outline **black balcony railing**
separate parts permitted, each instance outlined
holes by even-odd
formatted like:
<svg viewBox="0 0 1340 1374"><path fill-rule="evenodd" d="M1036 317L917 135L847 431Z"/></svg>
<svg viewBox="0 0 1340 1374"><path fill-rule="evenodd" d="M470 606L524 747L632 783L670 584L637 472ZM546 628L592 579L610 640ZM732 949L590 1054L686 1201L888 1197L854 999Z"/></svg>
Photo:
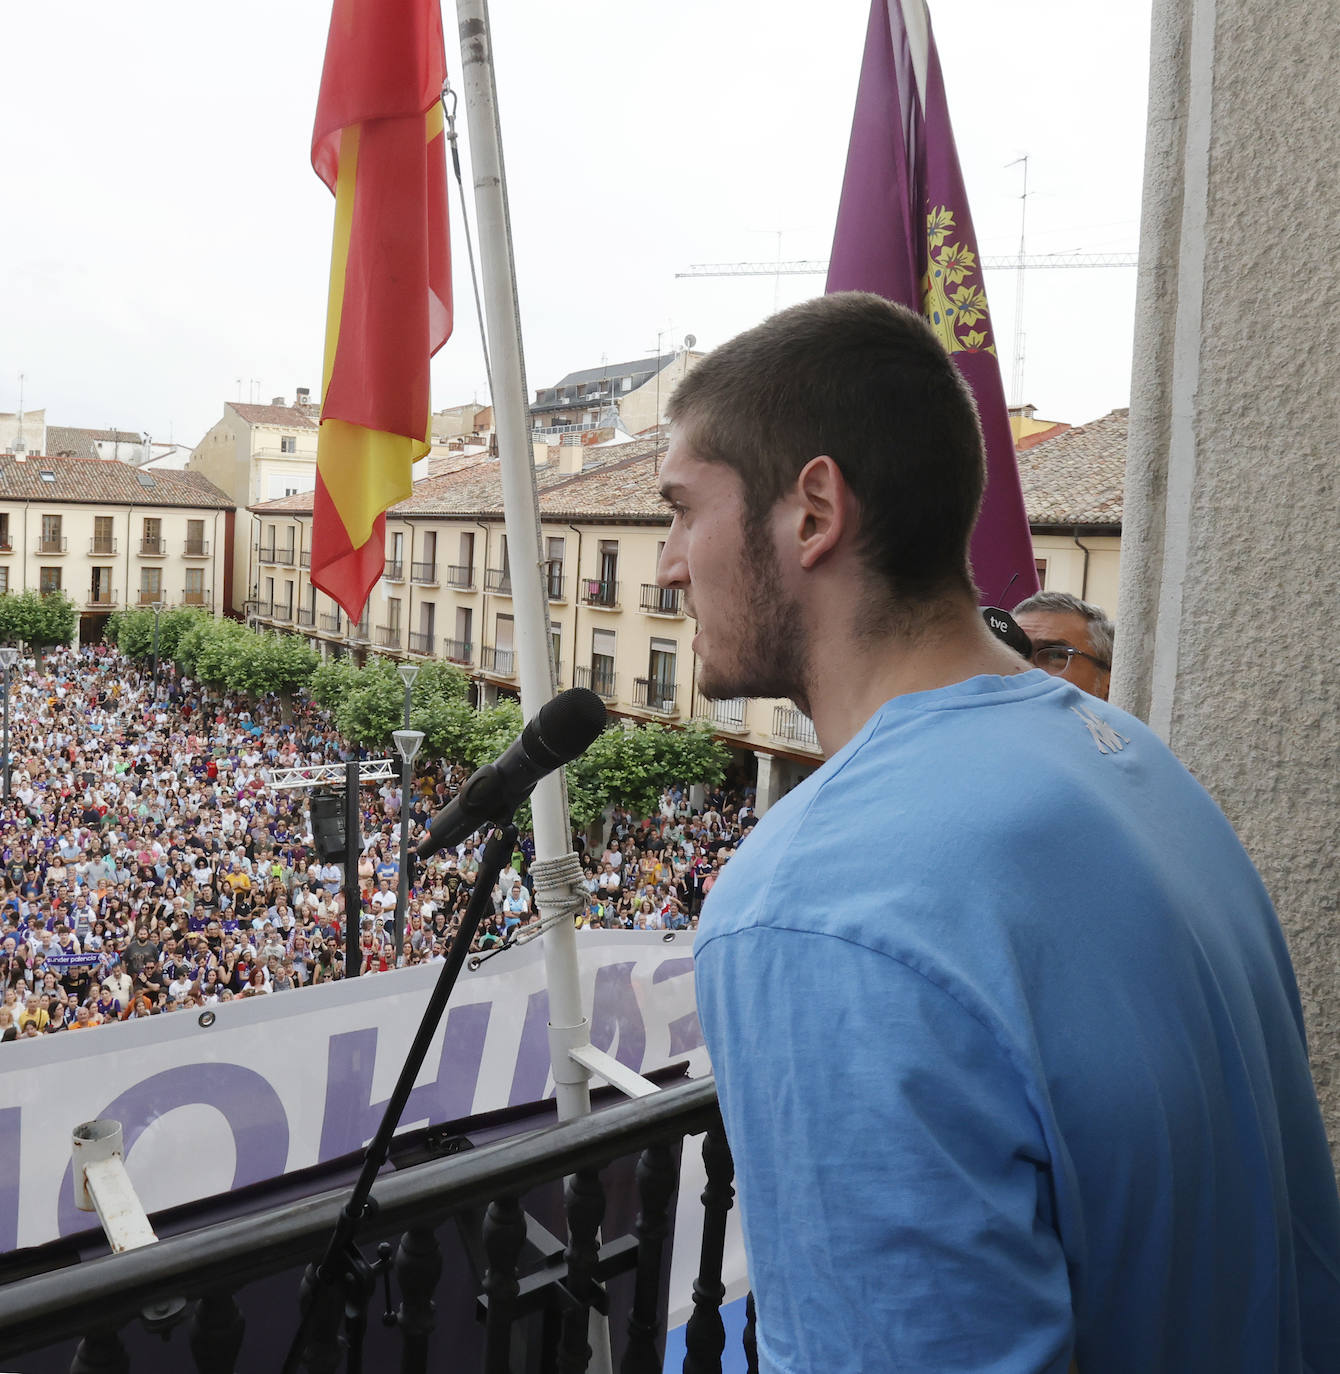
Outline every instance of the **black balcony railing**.
<svg viewBox="0 0 1340 1374"><path fill-rule="evenodd" d="M275 562L275 547L272 543L258 546L257 552L259 561L266 563L271 563Z"/></svg>
<svg viewBox="0 0 1340 1374"><path fill-rule="evenodd" d="M167 551L165 539L161 537L146 537L141 539L139 550L141 556L165 556Z"/></svg>
<svg viewBox="0 0 1340 1374"><path fill-rule="evenodd" d="M509 678L514 677L515 652L511 649L500 649L493 646L482 646L481 651L481 668L496 675Z"/></svg>
<svg viewBox="0 0 1340 1374"><path fill-rule="evenodd" d="M196 606L205 606L210 604L211 598L211 593L208 589L196 588L185 588L182 592L180 604Z"/></svg>
<svg viewBox="0 0 1340 1374"><path fill-rule="evenodd" d="M376 633L376 641L379 646L398 650L401 646L402 635L399 626L390 626L378 625Z"/></svg>
<svg viewBox="0 0 1340 1374"><path fill-rule="evenodd" d="M300 606L297 611L297 624L302 627L313 627L315 622L315 609Z"/></svg>
<svg viewBox="0 0 1340 1374"><path fill-rule="evenodd" d="M343 618L340 611L331 613L321 613L319 617L319 627L321 631L331 634L340 634L343 626Z"/></svg>
<svg viewBox="0 0 1340 1374"><path fill-rule="evenodd" d="M204 558L210 556L210 546L208 541L187 539L184 543L183 555L188 558Z"/></svg>
<svg viewBox="0 0 1340 1374"><path fill-rule="evenodd" d="M486 569L484 576L484 587L485 591L506 595L511 595L511 580L509 567L499 569Z"/></svg>
<svg viewBox="0 0 1340 1374"><path fill-rule="evenodd" d="M647 613L671 616L683 616L683 590L662 588L654 584L641 584L640 601L640 609Z"/></svg>
<svg viewBox="0 0 1340 1374"><path fill-rule="evenodd" d="M58 554L66 552L68 548L68 538L61 536L41 537L38 543L38 552L42 554Z"/></svg>
<svg viewBox="0 0 1340 1374"><path fill-rule="evenodd" d="M561 602L566 600L566 580L561 563L557 565L551 563L547 567L545 577L547 599L552 602Z"/></svg>
<svg viewBox="0 0 1340 1374"><path fill-rule="evenodd" d="M712 701L700 698L695 713L696 718L708 721L719 729L734 732L743 732L747 727L747 698L735 698Z"/></svg>
<svg viewBox="0 0 1340 1374"><path fill-rule="evenodd" d="M367 643L370 638L369 623L366 618L356 624L352 622L348 622L347 629L348 638L352 641Z"/></svg>
<svg viewBox="0 0 1340 1374"><path fill-rule="evenodd" d="M384 566L384 578L389 581L404 581L404 565L403 560L387 559Z"/></svg>
<svg viewBox="0 0 1340 1374"><path fill-rule="evenodd" d="M575 686L586 688L607 701L617 700L616 679L614 668L601 666L579 667L576 670Z"/></svg>
<svg viewBox="0 0 1340 1374"><path fill-rule="evenodd" d="M291 622L293 618L294 608L293 603L281 603L275 602L273 607L272 618L277 621L286 622Z"/></svg>
<svg viewBox="0 0 1340 1374"><path fill-rule="evenodd" d="M95 556L115 556L118 551L118 541L115 537L101 538L94 536L89 542L89 554Z"/></svg>
<svg viewBox="0 0 1340 1374"><path fill-rule="evenodd" d="M634 678L633 705L662 714L672 714L676 712L676 683L657 678Z"/></svg>
<svg viewBox="0 0 1340 1374"><path fill-rule="evenodd" d="M617 580L599 579L583 579L581 583L581 601L588 605L607 608L617 607L619 600L619 584Z"/></svg>
<svg viewBox="0 0 1340 1374"><path fill-rule="evenodd" d="M273 602L266 600L257 600L254 604L255 609L254 612L257 617L262 618L271 618L273 607Z"/></svg>
<svg viewBox="0 0 1340 1374"><path fill-rule="evenodd" d="M711 1078L671 1086L571 1121L397 1168L381 1176L357 1238L365 1266L379 1245L386 1256L387 1318L377 1321L384 1298L375 1271L361 1270L366 1282L339 1291L347 1348L327 1324L315 1326L304 1369L587 1369L589 1313L608 1306L616 1366L633 1374L658 1372L666 1318L664 1291L676 1213L678 1160L686 1138L703 1133L702 1239L685 1342L693 1370L720 1369L726 1338L720 1315L725 1224L734 1202L734 1166L720 1122ZM40 1351L42 1369L74 1359L73 1369L143 1374L188 1370L224 1374L239 1369L277 1369L298 1326L301 1270L322 1258L348 1193L333 1189L216 1221L128 1251L72 1263L66 1250L50 1256L43 1271L0 1287L0 1356L8 1367L30 1367L21 1357ZM612 1222L637 1213L631 1234L612 1235ZM567 1243L546 1234L554 1224L567 1231ZM752 1321L743 1336L752 1368ZM462 1248L441 1243L460 1229ZM147 1340L141 1321L162 1339ZM560 1201L558 1180L570 1179Z"/></svg>
<svg viewBox="0 0 1340 1374"><path fill-rule="evenodd" d="M274 555L274 562L281 565L292 566L296 563L296 548L292 546L277 548Z"/></svg>
<svg viewBox="0 0 1340 1374"><path fill-rule="evenodd" d="M813 750L819 749L819 742L812 720L797 708L778 705L774 709L772 735L775 740Z"/></svg>
<svg viewBox="0 0 1340 1374"><path fill-rule="evenodd" d="M411 563L411 582L423 585L436 585L438 581L437 566L436 561L416 561Z"/></svg>
<svg viewBox="0 0 1340 1374"><path fill-rule="evenodd" d="M448 585L455 588L468 590L474 587L473 568L469 565L447 565L446 576Z"/></svg>
<svg viewBox="0 0 1340 1374"><path fill-rule="evenodd" d="M114 607L117 603L117 595L115 591L96 588L92 588L89 593L86 600L86 606L95 609L108 609Z"/></svg>
<svg viewBox="0 0 1340 1374"><path fill-rule="evenodd" d="M13 551L13 546L12 537L7 533L0 536L0 553L9 553Z"/></svg>
<svg viewBox="0 0 1340 1374"><path fill-rule="evenodd" d="M141 588L138 593L138 604L142 606L150 606L164 601L164 594L161 588Z"/></svg>
<svg viewBox="0 0 1340 1374"><path fill-rule="evenodd" d="M310 549L303 549L299 555L299 566L305 569L309 569L311 564L311 553Z"/></svg>
<svg viewBox="0 0 1340 1374"><path fill-rule="evenodd" d="M434 651L434 640L435 636L431 633L423 633L410 631L408 637L408 646L410 652L422 655L431 655Z"/></svg>
<svg viewBox="0 0 1340 1374"><path fill-rule="evenodd" d="M473 643L467 640L445 639L443 645L443 650L445 658L452 662L469 665L472 661Z"/></svg>

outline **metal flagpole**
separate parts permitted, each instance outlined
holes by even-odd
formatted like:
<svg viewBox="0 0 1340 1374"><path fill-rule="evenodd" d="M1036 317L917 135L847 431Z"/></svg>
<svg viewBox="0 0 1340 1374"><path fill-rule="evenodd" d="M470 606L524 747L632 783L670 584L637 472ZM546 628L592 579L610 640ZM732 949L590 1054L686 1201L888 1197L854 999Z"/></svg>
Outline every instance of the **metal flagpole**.
<svg viewBox="0 0 1340 1374"><path fill-rule="evenodd" d="M510 556L519 681L523 710L528 719L556 694L535 482L505 181L486 0L456 0L462 56L463 97L466 108L492 372L494 418L499 447L504 510ZM588 1024L582 1006L574 924L559 921L546 935L544 947L549 999L551 1059L560 1121L589 1113L588 1071L570 1058L569 1051L589 1044ZM531 799L537 861L555 861L571 853L570 829L561 769L540 780Z"/></svg>

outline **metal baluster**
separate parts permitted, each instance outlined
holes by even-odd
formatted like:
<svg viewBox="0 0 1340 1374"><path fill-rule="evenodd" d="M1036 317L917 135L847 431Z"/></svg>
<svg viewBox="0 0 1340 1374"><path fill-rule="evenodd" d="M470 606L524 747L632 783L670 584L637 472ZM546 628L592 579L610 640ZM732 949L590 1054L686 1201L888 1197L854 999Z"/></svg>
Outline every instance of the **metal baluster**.
<svg viewBox="0 0 1340 1374"><path fill-rule="evenodd" d="M356 1247L351 1247L344 1280L344 1306L345 1340L347 1349L346 1374L363 1374L363 1349L367 1327L367 1310L376 1289L376 1271L366 1261Z"/></svg>
<svg viewBox="0 0 1340 1374"><path fill-rule="evenodd" d="M403 1341L401 1368L404 1374L427 1374L429 1338L435 1326L436 1302L432 1299L443 1269L442 1253L435 1233L431 1228L411 1228L402 1235L395 1260L395 1271L402 1295L397 1318Z"/></svg>
<svg viewBox="0 0 1340 1374"><path fill-rule="evenodd" d="M636 1169L640 1208L635 1227L638 1244L635 1289L628 1324L628 1342L620 1368L622 1374L660 1374L662 1363L657 1347L657 1337L660 1329L659 1304L666 1237L669 1232L669 1203L677 1183L673 1149L669 1145L656 1144L643 1151Z"/></svg>
<svg viewBox="0 0 1340 1374"><path fill-rule="evenodd" d="M129 1374L129 1358L117 1332L113 1329L87 1333L81 1340L70 1368L70 1374Z"/></svg>
<svg viewBox="0 0 1340 1374"><path fill-rule="evenodd" d="M754 1295L751 1290L746 1297L746 1322L743 1334L743 1345L746 1357L746 1367L748 1374L757 1374L758 1368L756 1329L756 1311Z"/></svg>
<svg viewBox="0 0 1340 1374"><path fill-rule="evenodd" d="M607 1204L597 1170L583 1168L566 1180L564 1193L569 1235L569 1243L565 1255L567 1271L566 1286L577 1306L565 1313L557 1363L558 1374L584 1374L592 1355L588 1335L595 1284L593 1273L599 1252L598 1235Z"/></svg>
<svg viewBox="0 0 1340 1374"><path fill-rule="evenodd" d="M312 1374L335 1374L342 1360L343 1354L338 1317L340 1309L338 1288L318 1284L315 1264L308 1264L300 1289L300 1310L304 1313L314 1299L319 1302L322 1310L317 1313L309 1327L306 1346L303 1353L303 1362Z"/></svg>
<svg viewBox="0 0 1340 1374"><path fill-rule="evenodd" d="M199 1374L233 1374L244 1335L245 1322L231 1293L210 1293L199 1300L188 1327L188 1340Z"/></svg>
<svg viewBox="0 0 1340 1374"><path fill-rule="evenodd" d="M725 1290L721 1278L727 1214L733 1205L733 1160L722 1127L716 1126L707 1130L703 1145L703 1157L706 1170L706 1185L701 1197L704 1208L703 1234L698 1277L694 1281L692 1297L694 1309L685 1329L686 1355L683 1367L684 1374L720 1374L725 1335L720 1309Z"/></svg>
<svg viewBox="0 0 1340 1374"><path fill-rule="evenodd" d="M488 1299L486 1328L485 1374L510 1374L510 1339L515 1303L519 1290L517 1261L526 1237L526 1222L518 1201L513 1196L495 1199L488 1207L483 1224L483 1241L487 1265L482 1286Z"/></svg>

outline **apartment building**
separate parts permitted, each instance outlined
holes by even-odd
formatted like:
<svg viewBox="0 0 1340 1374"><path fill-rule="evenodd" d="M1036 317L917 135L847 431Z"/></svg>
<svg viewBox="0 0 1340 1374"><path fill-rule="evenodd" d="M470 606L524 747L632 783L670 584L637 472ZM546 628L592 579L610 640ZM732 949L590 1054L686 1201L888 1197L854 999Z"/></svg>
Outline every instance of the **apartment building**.
<svg viewBox="0 0 1340 1374"><path fill-rule="evenodd" d="M697 692L692 620L685 615L681 593L656 586L656 568L670 522L655 479L666 441L660 435L614 445L587 446L571 432L552 445L537 445L542 547L541 577L547 595L557 686L590 688L620 717L673 723L705 720L757 778L762 805L784 794L820 762L812 723L789 702L768 700L707 701ZM474 678L481 701L517 691L513 579L527 572L515 563L504 529L498 463L471 458L450 471L417 483L411 497L388 512L385 568L358 625L309 582L312 497L303 493L252 507L252 535L258 574L249 608L257 624L304 633L323 655L439 657L456 663ZM1078 436L1048 456L1042 443L1027 470L1025 490L1039 505L1034 550L1046 586L1096 596L1107 591L1119 550L1120 482L1114 506L1106 484L1117 451L1124 453L1124 412L1048 442Z"/></svg>
<svg viewBox="0 0 1340 1374"><path fill-rule="evenodd" d="M665 422L665 407L679 381L703 355L687 347L658 356L619 363L603 363L598 367L571 372L551 387L538 390L530 410L534 438L544 441L560 435L574 433L591 435L602 429L613 433L616 427L631 436Z"/></svg>
<svg viewBox="0 0 1340 1374"><path fill-rule="evenodd" d="M158 602L195 605L218 610L227 605L232 591L232 552L236 510L228 495L197 474L142 469L111 459L13 455L0 457L0 592L64 590L80 609L80 642L98 641L110 611L123 606Z"/></svg>

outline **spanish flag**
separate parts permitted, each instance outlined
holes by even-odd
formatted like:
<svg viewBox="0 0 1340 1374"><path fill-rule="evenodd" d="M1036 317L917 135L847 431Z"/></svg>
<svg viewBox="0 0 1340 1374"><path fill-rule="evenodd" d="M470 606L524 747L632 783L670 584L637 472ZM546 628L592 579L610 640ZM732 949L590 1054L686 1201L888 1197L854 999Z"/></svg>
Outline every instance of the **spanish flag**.
<svg viewBox="0 0 1340 1374"><path fill-rule="evenodd" d="M445 50L439 0L334 0L312 143L312 167L335 195L335 216L324 362L311 569L312 582L336 600L354 621L360 618L371 589L384 569L386 509L411 494L411 464L430 450L430 359L451 334L452 313L444 130L440 94L445 78Z"/></svg>

